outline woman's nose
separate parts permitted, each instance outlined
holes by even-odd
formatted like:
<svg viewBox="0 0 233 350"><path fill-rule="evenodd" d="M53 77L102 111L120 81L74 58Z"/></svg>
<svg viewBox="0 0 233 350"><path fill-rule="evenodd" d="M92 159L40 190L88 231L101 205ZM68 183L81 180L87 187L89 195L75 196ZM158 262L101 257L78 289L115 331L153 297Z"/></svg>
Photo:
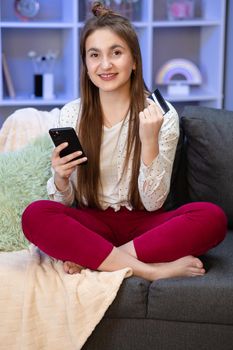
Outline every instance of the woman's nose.
<svg viewBox="0 0 233 350"><path fill-rule="evenodd" d="M101 67L104 69L108 69L112 67L112 64L110 59L106 57L103 57L101 61Z"/></svg>

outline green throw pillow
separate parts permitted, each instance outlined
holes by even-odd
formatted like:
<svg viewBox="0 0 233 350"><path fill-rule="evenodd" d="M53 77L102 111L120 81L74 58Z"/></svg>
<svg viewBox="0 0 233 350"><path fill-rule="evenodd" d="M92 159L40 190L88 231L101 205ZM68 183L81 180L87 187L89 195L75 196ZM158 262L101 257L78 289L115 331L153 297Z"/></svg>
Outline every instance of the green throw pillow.
<svg viewBox="0 0 233 350"><path fill-rule="evenodd" d="M49 136L45 135L37 139L20 150L6 153L0 153L0 251L11 251L24 249L28 247L29 243L24 236L21 227L21 215L27 205L33 201L40 199L48 199L46 188L47 179L51 176L50 167L51 152L53 147L51 142Z"/></svg>

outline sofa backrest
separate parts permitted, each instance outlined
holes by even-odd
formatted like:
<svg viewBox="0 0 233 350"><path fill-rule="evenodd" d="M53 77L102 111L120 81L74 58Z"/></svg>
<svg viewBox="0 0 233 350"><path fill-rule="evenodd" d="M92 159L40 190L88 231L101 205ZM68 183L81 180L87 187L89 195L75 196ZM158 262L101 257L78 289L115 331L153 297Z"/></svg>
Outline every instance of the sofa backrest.
<svg viewBox="0 0 233 350"><path fill-rule="evenodd" d="M186 106L183 111L180 119L181 135L177 150L173 171L171 187L171 191L166 204L168 209L172 207L176 207L184 203L191 201L210 201L220 206L225 212L228 218L229 226L233 228L233 112L229 111L198 106Z"/></svg>

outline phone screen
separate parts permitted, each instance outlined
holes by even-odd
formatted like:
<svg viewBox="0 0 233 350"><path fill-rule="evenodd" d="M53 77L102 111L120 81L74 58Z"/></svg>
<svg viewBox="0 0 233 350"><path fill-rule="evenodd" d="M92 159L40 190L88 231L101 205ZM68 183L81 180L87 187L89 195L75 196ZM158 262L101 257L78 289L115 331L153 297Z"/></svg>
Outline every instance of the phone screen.
<svg viewBox="0 0 233 350"><path fill-rule="evenodd" d="M49 130L49 133L56 147L61 144L61 143L68 142L68 146L60 152L60 157L63 157L77 151L82 151L82 154L76 158L74 159L77 159L82 158L86 156L83 149L81 144L75 131L74 128L68 127L64 127L66 128L54 128Z"/></svg>

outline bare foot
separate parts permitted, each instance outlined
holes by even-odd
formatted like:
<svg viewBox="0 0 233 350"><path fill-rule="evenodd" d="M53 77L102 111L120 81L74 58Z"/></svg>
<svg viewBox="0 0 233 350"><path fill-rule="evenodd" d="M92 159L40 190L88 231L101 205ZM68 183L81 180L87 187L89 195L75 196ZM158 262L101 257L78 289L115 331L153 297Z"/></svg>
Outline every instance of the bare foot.
<svg viewBox="0 0 233 350"><path fill-rule="evenodd" d="M63 261L63 268L66 273L73 274L80 273L81 271L84 267L82 267L82 266L75 263L69 261L65 261L64 263Z"/></svg>
<svg viewBox="0 0 233 350"><path fill-rule="evenodd" d="M180 277L190 277L201 276L205 274L205 269L203 268L203 264L200 259L197 258L192 256L186 256L171 262L163 263L157 263L147 264L154 268L154 271L152 272L150 280L155 280L163 278Z"/></svg>

